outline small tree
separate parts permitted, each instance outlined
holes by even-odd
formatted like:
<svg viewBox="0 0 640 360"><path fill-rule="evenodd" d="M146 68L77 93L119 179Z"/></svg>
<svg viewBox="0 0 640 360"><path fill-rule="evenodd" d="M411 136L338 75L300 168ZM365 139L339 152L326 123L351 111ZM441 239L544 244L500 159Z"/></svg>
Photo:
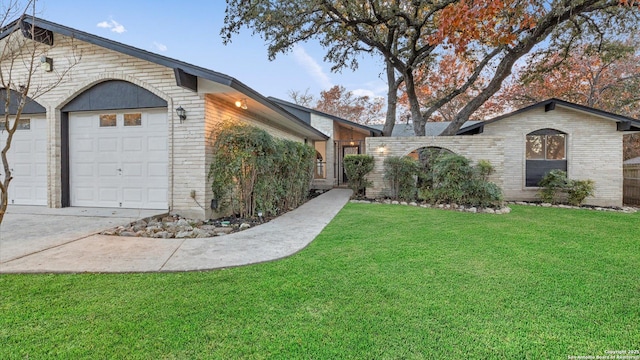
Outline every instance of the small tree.
<svg viewBox="0 0 640 360"><path fill-rule="evenodd" d="M393 156L385 159L384 162L384 179L389 183L390 189L389 196L393 199L399 199L407 201L415 199L417 194L417 188L416 186L417 178L420 174L421 166L419 162L408 156L398 157Z"/></svg>
<svg viewBox="0 0 640 360"><path fill-rule="evenodd" d="M367 186L370 186L371 182L366 179L366 175L373 170L374 164L374 160L372 156L368 155L346 155L343 162L345 172L349 181L349 186L354 192L354 196L361 196L365 194L365 190Z"/></svg>
<svg viewBox="0 0 640 360"><path fill-rule="evenodd" d="M53 48L53 40L50 33L36 27L33 20L36 10L36 0L29 0L22 4L18 1L3 2L0 6L0 28L3 36L0 40L0 92L1 96L0 103L4 110L4 114L0 120L0 132L6 132L6 140L0 146L0 160L2 164L0 171L0 225L7 210L9 197L8 193L13 177L8 155L25 106L30 99L36 99L52 89L65 79L68 72L78 61L75 53L69 53L69 66L53 69L44 76L40 71L40 58ZM5 22L17 17L18 19L10 23Z"/></svg>

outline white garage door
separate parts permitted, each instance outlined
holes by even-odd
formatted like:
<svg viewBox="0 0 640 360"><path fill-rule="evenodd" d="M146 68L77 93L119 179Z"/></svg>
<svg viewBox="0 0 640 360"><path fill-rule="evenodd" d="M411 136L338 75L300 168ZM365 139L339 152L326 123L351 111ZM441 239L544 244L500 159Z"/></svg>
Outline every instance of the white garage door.
<svg viewBox="0 0 640 360"><path fill-rule="evenodd" d="M8 154L8 159L13 178L9 186L9 204L28 205L47 205L47 123L45 118L22 118L13 137L12 144ZM0 121L0 149L4 148L8 134L4 128L4 123ZM0 181L4 180L3 168L0 164Z"/></svg>
<svg viewBox="0 0 640 360"><path fill-rule="evenodd" d="M71 206L110 207L157 209L168 209L168 155L166 110L102 111L98 113L70 113L69 118L69 136L70 196Z"/></svg>

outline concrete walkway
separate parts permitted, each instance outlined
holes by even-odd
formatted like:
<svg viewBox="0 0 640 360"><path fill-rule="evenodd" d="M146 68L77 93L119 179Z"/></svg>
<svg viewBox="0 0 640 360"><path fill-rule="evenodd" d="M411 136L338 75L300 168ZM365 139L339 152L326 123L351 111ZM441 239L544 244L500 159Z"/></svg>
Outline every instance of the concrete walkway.
<svg viewBox="0 0 640 360"><path fill-rule="evenodd" d="M5 261L0 260L0 273L51 272L135 272L181 271L216 269L257 263L274 260L289 256L305 248L323 229L349 200L352 190L334 189L281 216L265 224L236 233L212 238L192 239L160 239L121 237L98 235L91 235Z"/></svg>

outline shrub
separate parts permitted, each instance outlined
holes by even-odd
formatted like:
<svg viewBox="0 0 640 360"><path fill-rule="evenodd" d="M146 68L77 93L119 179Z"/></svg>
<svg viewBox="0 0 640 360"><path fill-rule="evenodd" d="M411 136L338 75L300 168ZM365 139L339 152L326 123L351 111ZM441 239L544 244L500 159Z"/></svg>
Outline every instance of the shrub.
<svg viewBox="0 0 640 360"><path fill-rule="evenodd" d="M567 192L567 197L568 203L574 206L578 206L582 204L587 197L594 195L595 186L593 180L572 180L569 188Z"/></svg>
<svg viewBox="0 0 640 360"><path fill-rule="evenodd" d="M348 155L344 157L343 164L349 182L349 186L354 192L355 197L364 195L366 187L372 184L364 177L373 169L374 163L374 158L369 155L364 155Z"/></svg>
<svg viewBox="0 0 640 360"><path fill-rule="evenodd" d="M542 188L539 192L539 196L543 202L552 203L554 204L559 202L559 195L567 189L568 185L568 181L567 176L565 171L554 169L547 173L543 178L538 184Z"/></svg>
<svg viewBox="0 0 640 360"><path fill-rule="evenodd" d="M539 185L542 189L540 190L538 195L542 201L555 204L561 202L560 195L566 195L567 202L575 207L581 205L588 196L594 195L595 185L592 180L574 180L568 179L565 171L555 169L547 173L539 183Z"/></svg>
<svg viewBox="0 0 640 360"><path fill-rule="evenodd" d="M469 160L463 156L452 154L444 154L435 160L432 167L432 178L430 184L422 187L419 193L420 198L429 201L439 203L454 203L480 207L497 207L501 206L503 198L501 189L496 185L486 180L493 171L493 166L487 161L482 161L475 167L471 166Z"/></svg>
<svg viewBox="0 0 640 360"><path fill-rule="evenodd" d="M253 217L258 209L266 215L274 215L281 211L297 207L306 200L314 166L315 150L309 146L288 140L275 139L265 131L247 124L224 121L214 135L213 155L208 175L211 185L214 198L218 200L220 211L229 211L242 217Z"/></svg>
<svg viewBox="0 0 640 360"><path fill-rule="evenodd" d="M408 156L401 157L397 157L389 157L384 160L384 179L389 183L390 189L389 196L394 199L399 199L407 201L414 200L417 194L416 180L421 168L420 163Z"/></svg>

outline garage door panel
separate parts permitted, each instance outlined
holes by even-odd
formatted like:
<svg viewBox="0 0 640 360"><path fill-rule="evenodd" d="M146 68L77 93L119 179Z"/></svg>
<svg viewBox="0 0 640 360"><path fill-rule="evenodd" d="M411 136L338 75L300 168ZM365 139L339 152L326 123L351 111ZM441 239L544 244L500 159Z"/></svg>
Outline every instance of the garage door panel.
<svg viewBox="0 0 640 360"><path fill-rule="evenodd" d="M139 162L135 163L127 163L123 164L123 175L124 177L133 178L139 178L143 176L143 166L142 162Z"/></svg>
<svg viewBox="0 0 640 360"><path fill-rule="evenodd" d="M98 166L98 176L101 177L107 177L116 178L118 177L120 173L118 169L119 169L119 164L114 162L110 162L112 163L100 163L96 166Z"/></svg>
<svg viewBox="0 0 640 360"><path fill-rule="evenodd" d="M74 152L83 153L92 153L94 152L93 141L92 139L75 139L74 142Z"/></svg>
<svg viewBox="0 0 640 360"><path fill-rule="evenodd" d="M103 154L105 152L110 152L114 153L118 152L118 138L116 137L111 137L107 138L99 138L98 141L98 149L99 153Z"/></svg>
<svg viewBox="0 0 640 360"><path fill-rule="evenodd" d="M27 118L23 116L21 121L29 125L25 128L18 128L14 134L11 147L7 155L13 178L9 187L9 203L23 205L47 205L47 199L47 148L46 144L47 138L47 121L43 118ZM0 131L0 144L4 144L8 135L6 131ZM0 180L4 179L4 173L0 168Z"/></svg>
<svg viewBox="0 0 640 360"><path fill-rule="evenodd" d="M15 177L13 178L20 177L30 177L35 174L32 173L32 168L33 164L15 163L14 164L10 163L10 168L13 169L11 174ZM29 181L27 180L21 180L24 181Z"/></svg>
<svg viewBox="0 0 640 360"><path fill-rule="evenodd" d="M79 205L76 188L86 191L91 183L95 196L92 204L80 204L84 206L112 207L116 206L136 208L168 209L168 157L166 112L140 111L142 117L136 117L134 122L128 120L126 127L124 114L133 114L136 110L119 112L109 112L116 115L116 125L109 127L99 127L100 114L82 115L70 114L70 184L72 205ZM89 164L96 168L95 173L89 171ZM95 127L89 127L86 123L94 123ZM89 148L89 144L96 144L94 148ZM152 189L154 197L148 196ZM75 147L84 150L76 152Z"/></svg>
<svg viewBox="0 0 640 360"><path fill-rule="evenodd" d="M139 137L125 137L127 138L123 138L123 149L125 152L128 151L139 152L143 150L143 145L142 147L143 139Z"/></svg>

